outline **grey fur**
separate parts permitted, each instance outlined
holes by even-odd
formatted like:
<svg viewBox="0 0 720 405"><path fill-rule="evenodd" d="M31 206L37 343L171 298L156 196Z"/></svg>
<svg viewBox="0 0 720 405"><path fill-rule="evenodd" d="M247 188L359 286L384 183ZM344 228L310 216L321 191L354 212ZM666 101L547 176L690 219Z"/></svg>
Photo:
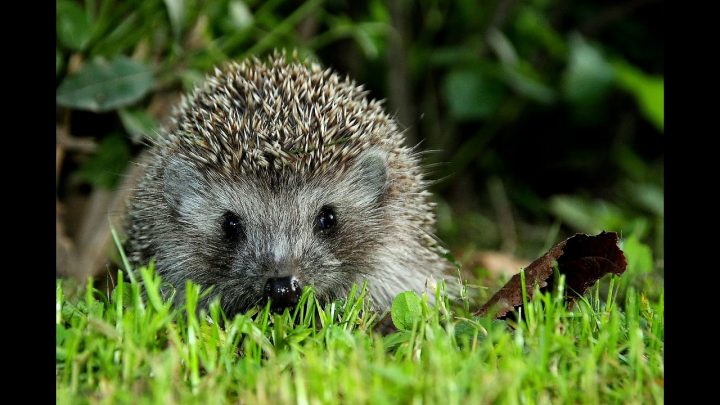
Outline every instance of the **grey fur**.
<svg viewBox="0 0 720 405"><path fill-rule="evenodd" d="M202 304L219 294L224 310L231 314L263 302L263 286L269 276L295 275L303 285L312 284L320 298L326 301L346 295L352 284L368 280L370 296L377 309L388 309L395 294L407 290L424 291L427 278L441 279L450 266L433 234L434 214L416 153L403 145L403 138L394 121L383 110L380 102L367 100L365 91L354 83L316 65L289 60L283 55L275 55L266 62L253 59L218 70L174 111L170 124L152 146L143 177L128 207L126 248L133 265L144 265L154 256L157 271L177 289L177 300L183 300L185 281L190 279L204 287L214 286L213 293ZM229 211L238 215L244 227L243 237L233 244L222 238L222 216ZM316 214L324 204L335 207L339 224L328 234L319 233L315 227Z"/></svg>

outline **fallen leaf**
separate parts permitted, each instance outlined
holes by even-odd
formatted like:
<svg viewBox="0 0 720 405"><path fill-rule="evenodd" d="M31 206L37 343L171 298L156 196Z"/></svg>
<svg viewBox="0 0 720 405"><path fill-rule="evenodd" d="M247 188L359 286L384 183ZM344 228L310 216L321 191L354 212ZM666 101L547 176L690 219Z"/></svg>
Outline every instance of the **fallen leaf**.
<svg viewBox="0 0 720 405"><path fill-rule="evenodd" d="M582 234L577 234L559 243L550 249L546 254L532 262L525 270L526 292L528 296L528 300L532 298L535 283L539 285L541 293L552 289L553 275L553 269L556 263L560 273L565 275L566 285L566 299L571 307L577 297L581 296L604 275L610 273L620 275L626 270L627 264L626 258L617 245L618 235L614 232L603 232L594 236ZM521 280L521 274L516 274L484 305L475 314L482 316L493 310L496 318L503 319L512 311L522 307L523 302Z"/></svg>

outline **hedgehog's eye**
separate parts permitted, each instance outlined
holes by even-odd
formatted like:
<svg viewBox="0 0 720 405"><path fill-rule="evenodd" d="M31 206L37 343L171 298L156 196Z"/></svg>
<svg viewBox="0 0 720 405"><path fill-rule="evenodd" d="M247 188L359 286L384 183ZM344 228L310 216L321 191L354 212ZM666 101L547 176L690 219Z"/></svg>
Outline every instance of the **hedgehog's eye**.
<svg viewBox="0 0 720 405"><path fill-rule="evenodd" d="M332 206L324 205L320 210L317 216L316 221L316 225L318 230L322 232L328 231L336 225L337 221L337 217L334 210Z"/></svg>
<svg viewBox="0 0 720 405"><path fill-rule="evenodd" d="M243 230L241 222L239 216L233 213L228 211L223 215L222 220L222 229L226 238L230 240L235 240L243 235Z"/></svg>

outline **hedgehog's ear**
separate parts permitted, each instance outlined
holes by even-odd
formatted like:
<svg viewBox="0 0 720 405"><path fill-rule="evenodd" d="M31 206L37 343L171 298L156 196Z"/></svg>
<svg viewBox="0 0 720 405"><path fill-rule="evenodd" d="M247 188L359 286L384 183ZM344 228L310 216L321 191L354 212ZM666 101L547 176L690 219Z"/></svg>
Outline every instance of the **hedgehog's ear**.
<svg viewBox="0 0 720 405"><path fill-rule="evenodd" d="M193 167L191 163L182 158L173 156L168 161L164 170L164 178L163 183L165 199L170 206L182 214L187 213L191 213L198 208L198 202L202 201L202 196L204 195L205 183L199 170Z"/></svg>
<svg viewBox="0 0 720 405"><path fill-rule="evenodd" d="M363 197L370 197L372 202L376 202L382 198L385 194L388 186L387 159L386 155L380 151L370 150L360 155L350 171L350 175L356 189L362 193Z"/></svg>

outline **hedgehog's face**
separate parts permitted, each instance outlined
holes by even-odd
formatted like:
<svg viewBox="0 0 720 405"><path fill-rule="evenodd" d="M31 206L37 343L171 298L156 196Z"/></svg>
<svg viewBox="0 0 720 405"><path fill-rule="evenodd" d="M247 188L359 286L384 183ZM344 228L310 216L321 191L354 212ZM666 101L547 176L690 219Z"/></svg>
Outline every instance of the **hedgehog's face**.
<svg viewBox="0 0 720 405"><path fill-rule="evenodd" d="M377 151L367 151L354 161L345 172L312 177L310 181L297 174L287 174L271 182L262 175L228 176L216 173L203 174L182 158L174 157L169 159L164 176L165 199L173 221L169 224L156 253L157 268L172 282L180 288L188 278L206 287L214 286L214 295L220 295L224 309L230 314L270 300L277 309L295 305L304 285L313 285L317 296L325 301L344 296L354 282L358 283L373 270L375 253L382 248L392 220L386 214L387 195L389 178L385 155Z"/></svg>

